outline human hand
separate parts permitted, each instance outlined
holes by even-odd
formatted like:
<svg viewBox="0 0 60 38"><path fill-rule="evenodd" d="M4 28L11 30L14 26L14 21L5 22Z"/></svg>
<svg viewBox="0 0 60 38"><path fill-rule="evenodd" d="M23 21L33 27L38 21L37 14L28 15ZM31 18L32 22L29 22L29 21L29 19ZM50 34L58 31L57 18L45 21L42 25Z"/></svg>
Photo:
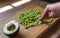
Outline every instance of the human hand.
<svg viewBox="0 0 60 38"><path fill-rule="evenodd" d="M50 18L59 17L60 17L60 2L52 4L46 6L46 7L42 15L39 19L42 20L48 18L52 17Z"/></svg>

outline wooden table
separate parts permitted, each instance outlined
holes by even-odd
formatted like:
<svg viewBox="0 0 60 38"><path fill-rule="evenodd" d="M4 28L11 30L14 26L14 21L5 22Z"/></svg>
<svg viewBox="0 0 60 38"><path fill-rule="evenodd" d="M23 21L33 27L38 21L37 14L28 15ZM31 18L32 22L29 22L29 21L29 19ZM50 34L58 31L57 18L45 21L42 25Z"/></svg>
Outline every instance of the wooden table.
<svg viewBox="0 0 60 38"><path fill-rule="evenodd" d="M16 14L18 14L18 12L14 13L11 14L11 15L7 16L6 18L0 21L0 38L9 38L7 36L3 34L2 29L5 23L7 23L9 21L14 19L16 20L17 18L15 19L15 17L14 16L17 16ZM33 4L40 5L40 6L45 7L46 6L46 3L45 2L40 2L40 1L34 1ZM27 35L25 36L25 35L23 35L23 32L20 32L24 30L19 31L19 34L15 38L25 38L26 36L29 36L29 35ZM47 38L47 35L49 36L49 35L51 31L47 33L46 31L47 35L46 34L44 36L41 37L45 38L46 35L46 38ZM32 32L31 32L31 35L32 35ZM47 25L47 27L49 26ZM39 35L39 33L37 35ZM18 11L21 12L21 11ZM23 29L26 30L26 29ZM40 31L37 31L40 32ZM37 27L38 28L38 26ZM40 38L40 36L39 37ZM21 27L22 27L22 26ZM35 27L34 28L35 28ZM22 28L21 29L22 29ZM36 29L35 30L36 30ZM33 31L34 32L34 31ZM53 32L53 31L52 32ZM59 31L60 32L60 31ZM25 33L24 33L25 34ZM28 34L28 33L27 34ZM48 33L49 33L49 34ZM57 33L56 33L57 34ZM33 37L34 37L34 36ZM36 37L36 36L35 36ZM49 38L49 37L48 38Z"/></svg>
<svg viewBox="0 0 60 38"><path fill-rule="evenodd" d="M52 23L48 24L44 24L36 26L37 27L32 27L28 29L25 29L21 24L20 27L19 34L15 37L13 38L37 38L39 35L41 37L44 33L52 27L58 20L56 18ZM34 5L32 5L28 7L23 9L24 10L22 10L10 15L11 16L6 16L8 17L0 21L0 25L1 25L0 29L1 27L0 31L1 29L0 34L1 38L9 38L3 34L2 29L4 26L4 24L11 20L16 20L18 23L19 21L18 17L19 19L19 14L20 14L28 10L29 9L34 8L41 9L42 7Z"/></svg>
<svg viewBox="0 0 60 38"><path fill-rule="evenodd" d="M52 28L45 33L41 38L60 38L60 21L56 23L53 27L54 28ZM40 38L39 36L38 38Z"/></svg>

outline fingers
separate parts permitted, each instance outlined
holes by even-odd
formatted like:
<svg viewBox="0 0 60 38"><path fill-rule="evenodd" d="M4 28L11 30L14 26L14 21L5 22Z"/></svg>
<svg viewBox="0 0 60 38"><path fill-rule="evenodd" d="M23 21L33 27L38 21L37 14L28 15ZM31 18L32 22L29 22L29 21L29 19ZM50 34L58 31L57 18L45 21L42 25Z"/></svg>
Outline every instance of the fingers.
<svg viewBox="0 0 60 38"><path fill-rule="evenodd" d="M48 17L48 13L49 11L48 6L47 6L44 11L42 15L39 19L40 20L42 20Z"/></svg>
<svg viewBox="0 0 60 38"><path fill-rule="evenodd" d="M59 17L59 16L55 14L56 13L52 11L49 15L48 17L51 18L55 18Z"/></svg>
<svg viewBox="0 0 60 38"><path fill-rule="evenodd" d="M51 18L49 17L53 17L53 14L55 13L51 12L48 17Z"/></svg>

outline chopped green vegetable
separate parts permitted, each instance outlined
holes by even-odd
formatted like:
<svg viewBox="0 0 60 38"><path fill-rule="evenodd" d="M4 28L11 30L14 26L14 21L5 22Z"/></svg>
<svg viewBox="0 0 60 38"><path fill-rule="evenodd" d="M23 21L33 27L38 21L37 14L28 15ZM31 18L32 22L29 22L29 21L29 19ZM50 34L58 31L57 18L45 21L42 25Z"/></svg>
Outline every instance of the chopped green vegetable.
<svg viewBox="0 0 60 38"><path fill-rule="evenodd" d="M48 23L52 22L52 18L47 19L42 21L37 21L39 17L41 17L43 10L44 9L29 9L29 10L22 14L21 13L19 17L20 21L20 24L24 25L26 28L33 27L31 26L36 26L40 24L45 23L45 22Z"/></svg>
<svg viewBox="0 0 60 38"><path fill-rule="evenodd" d="M53 21L53 19L51 18L49 18L42 21L45 23L49 23Z"/></svg>

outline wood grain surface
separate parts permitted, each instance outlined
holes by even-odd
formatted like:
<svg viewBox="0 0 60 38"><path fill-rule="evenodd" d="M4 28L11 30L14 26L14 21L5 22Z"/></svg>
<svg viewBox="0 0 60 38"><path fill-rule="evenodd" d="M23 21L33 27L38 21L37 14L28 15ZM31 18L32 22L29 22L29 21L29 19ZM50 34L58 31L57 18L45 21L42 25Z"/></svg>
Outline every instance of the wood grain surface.
<svg viewBox="0 0 60 38"><path fill-rule="evenodd" d="M58 18L56 18L56 20L55 18L53 22L49 24L45 24L39 25L35 27L32 27L28 29L25 29L24 26L20 25L20 27L19 34L14 38L20 38L18 37L25 38L36 38L39 34L40 36L40 37L47 31L51 28L52 28L54 24L58 21ZM35 5L32 5L28 7L23 9L24 10L22 10L10 15L9 17L8 15L6 19L5 17L5 19L0 21L0 25L3 26L5 26L3 25L11 20L17 20L15 21L19 22L19 18L18 20L20 14L23 13L29 9L33 8L37 8L38 9L43 8ZM2 31L1 32L2 34ZM3 35L4 35L4 34L3 33Z"/></svg>

